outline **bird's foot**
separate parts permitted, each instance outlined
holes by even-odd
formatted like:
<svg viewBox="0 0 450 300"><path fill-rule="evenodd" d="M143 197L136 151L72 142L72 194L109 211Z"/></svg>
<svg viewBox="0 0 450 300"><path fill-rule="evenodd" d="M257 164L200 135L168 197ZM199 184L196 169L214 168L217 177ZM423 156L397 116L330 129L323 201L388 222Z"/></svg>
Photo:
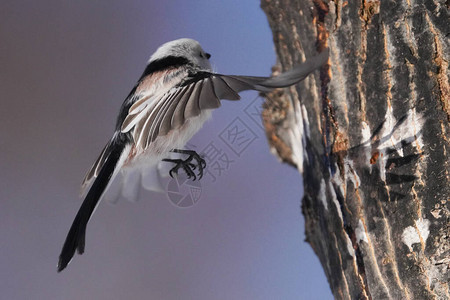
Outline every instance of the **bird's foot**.
<svg viewBox="0 0 450 300"><path fill-rule="evenodd" d="M206 162L199 154L192 150L186 150L174 149L170 152L185 154L190 156L184 160L180 159L163 159L163 161L171 162L176 165L169 171L169 175L173 178L173 173L178 174L178 171L181 167L187 175L189 179L193 177L194 182L199 175L199 181L203 175L203 171L206 166ZM198 167L198 175L196 176L193 170L194 170ZM196 164L192 162L195 160Z"/></svg>

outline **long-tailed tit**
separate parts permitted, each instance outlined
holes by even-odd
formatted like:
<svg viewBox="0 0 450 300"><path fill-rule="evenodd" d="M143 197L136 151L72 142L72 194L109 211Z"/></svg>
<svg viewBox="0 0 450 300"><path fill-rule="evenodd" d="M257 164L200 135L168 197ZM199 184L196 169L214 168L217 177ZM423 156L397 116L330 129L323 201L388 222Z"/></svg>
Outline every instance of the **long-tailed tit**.
<svg viewBox="0 0 450 300"><path fill-rule="evenodd" d="M191 177L197 178L193 170L198 167L198 174L200 178L206 162L194 151L180 150L202 126L205 121L210 118L212 110L221 106L220 99L233 100L240 100L239 92L246 90L269 91L275 88L286 87L301 81L310 73L324 64L328 58L328 50L287 72L283 73L276 77L256 77L214 74L209 61L210 55L203 50L197 41L190 39L179 39L164 44L151 56L144 72L125 100L120 110L114 134L84 179L83 186L88 191L70 229L59 257L58 272L63 270L71 260L76 250L80 254L84 253L86 228L89 220L108 186L120 169L155 165L162 160L176 164L170 172L171 176L181 168ZM168 159L169 152L176 152L189 155L187 159Z"/></svg>

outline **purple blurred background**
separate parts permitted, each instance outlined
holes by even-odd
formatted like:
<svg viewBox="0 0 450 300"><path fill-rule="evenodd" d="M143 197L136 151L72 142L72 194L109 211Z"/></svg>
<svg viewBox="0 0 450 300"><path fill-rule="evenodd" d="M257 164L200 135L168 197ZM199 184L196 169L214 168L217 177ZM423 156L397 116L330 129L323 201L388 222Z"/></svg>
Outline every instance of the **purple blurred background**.
<svg viewBox="0 0 450 300"><path fill-rule="evenodd" d="M102 203L88 226L86 252L83 256L77 255L67 269L60 274L56 273L56 263L64 239L81 202L78 196L81 180L111 135L119 107L141 73L151 53L164 42L183 37L196 38L211 55L215 70L222 73L267 76L276 61L270 29L258 1L45 1L2 1L0 5L0 94L3 105L0 111L0 198L1 202L0 219L0 291L4 299L332 299L329 288L318 260L304 239L304 226L300 208L302 181L295 169L279 163L269 150L261 125L251 112L260 108L262 100L254 101L257 93L243 92L241 102L225 102L191 143L200 151L211 142L233 161L216 179L206 175L201 184L201 197L195 205L181 209L172 204L166 195L140 190L138 203L120 200L116 205ZM220 135L238 118L254 138L236 153L228 147Z"/></svg>

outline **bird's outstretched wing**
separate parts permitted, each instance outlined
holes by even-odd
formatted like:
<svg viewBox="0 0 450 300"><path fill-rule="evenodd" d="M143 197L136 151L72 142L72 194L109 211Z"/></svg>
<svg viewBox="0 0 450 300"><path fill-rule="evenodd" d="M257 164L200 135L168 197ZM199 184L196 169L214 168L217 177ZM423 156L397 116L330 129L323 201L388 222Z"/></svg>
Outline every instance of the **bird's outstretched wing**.
<svg viewBox="0 0 450 300"><path fill-rule="evenodd" d="M199 115L203 110L219 108L221 104L219 100L240 100L239 92L246 90L254 90L266 92L276 88L286 87L302 81L313 71L323 65L328 59L328 49L318 55L295 67L291 70L274 77L261 77L226 75L204 72L196 72L161 96L156 96L140 99L131 106L121 128L122 133L131 131L137 147L145 149L159 136L165 136L172 130L180 128L186 121Z"/></svg>

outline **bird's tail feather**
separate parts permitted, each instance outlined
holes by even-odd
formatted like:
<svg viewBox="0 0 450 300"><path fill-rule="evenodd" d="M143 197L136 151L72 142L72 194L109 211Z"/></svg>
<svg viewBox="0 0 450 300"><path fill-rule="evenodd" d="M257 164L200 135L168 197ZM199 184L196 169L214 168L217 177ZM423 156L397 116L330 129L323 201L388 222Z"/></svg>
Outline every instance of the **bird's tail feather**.
<svg viewBox="0 0 450 300"><path fill-rule="evenodd" d="M125 148L123 143L118 143L112 142L110 145L107 158L98 175L95 179L80 208L74 220L67 236L60 255L57 269L59 273L68 265L77 250L79 254L83 254L85 246L85 235L88 222L99 202L109 183L114 175L120 161L121 156Z"/></svg>

